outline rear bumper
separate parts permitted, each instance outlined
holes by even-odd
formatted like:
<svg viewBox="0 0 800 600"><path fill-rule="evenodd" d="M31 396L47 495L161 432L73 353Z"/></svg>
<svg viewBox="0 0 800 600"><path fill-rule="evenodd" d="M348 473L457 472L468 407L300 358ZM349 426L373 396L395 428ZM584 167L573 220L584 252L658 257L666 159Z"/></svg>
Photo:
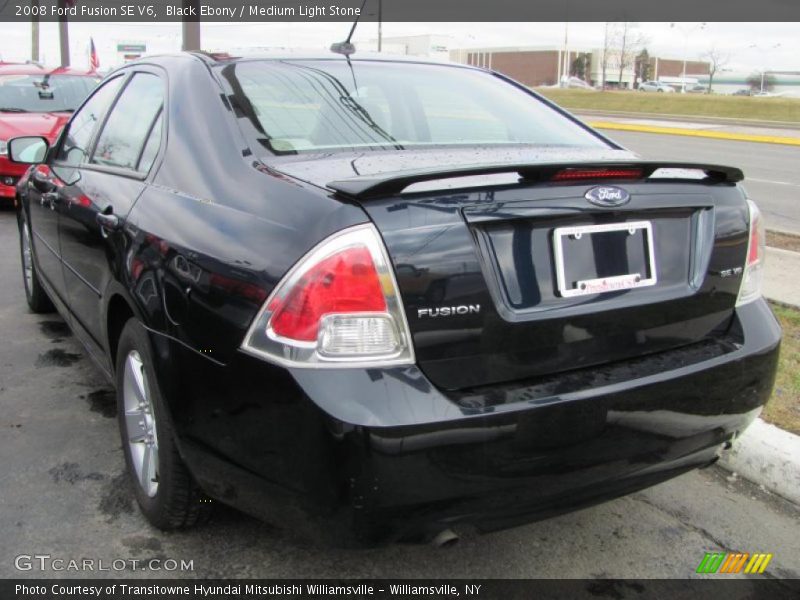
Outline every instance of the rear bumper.
<svg viewBox="0 0 800 600"><path fill-rule="evenodd" d="M598 386L596 376L590 388L536 395L542 386L527 384L479 392L488 395L505 394L510 401L459 403L434 387L416 367L380 370L344 371L295 370L271 392L281 394L281 408L266 408L276 400L251 400L243 420L229 407L216 415L213 436L197 430L197 423L184 429L184 454L195 476L211 495L254 514L266 514L267 498L277 487L303 499L308 506L351 507L358 522L378 517L395 531L408 534L457 522L470 522L482 529L493 529L549 516L616 497L714 461L719 449L754 421L772 392L781 332L767 305L760 300L738 309L732 328L732 342L724 353L686 365L676 358L670 368L645 376ZM273 366L248 366L278 372Z"/></svg>

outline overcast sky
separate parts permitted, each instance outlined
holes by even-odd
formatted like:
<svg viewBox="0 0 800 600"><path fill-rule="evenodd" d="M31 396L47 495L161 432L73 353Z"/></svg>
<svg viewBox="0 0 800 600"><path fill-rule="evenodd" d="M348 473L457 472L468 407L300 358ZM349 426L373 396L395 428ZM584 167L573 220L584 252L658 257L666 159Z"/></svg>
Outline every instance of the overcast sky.
<svg viewBox="0 0 800 600"><path fill-rule="evenodd" d="M637 23L637 29L646 40L649 53L665 57L682 58L685 52L689 59L697 58L713 46L730 56L727 68L739 70L787 70L800 71L800 23L708 23L701 29L701 23L680 23L674 28L668 23ZM563 46L565 23L383 23L383 37L431 33L449 36L448 48L504 46ZM327 48L331 42L343 39L349 29L348 23L202 23L203 48L210 50L240 49L249 47ZM116 46L118 42L146 42L148 53L174 52L180 50L180 23L175 23L72 23L70 29L73 66L87 65L87 50L90 36L94 38L102 68L114 66L119 62ZM30 59L30 25L4 22L0 24L0 58L10 61ZM604 23L569 23L569 46L597 47L602 46ZM55 64L58 60L58 44L57 23L41 23L41 52L44 63ZM359 24L354 39L355 43L377 38L377 24L372 21Z"/></svg>

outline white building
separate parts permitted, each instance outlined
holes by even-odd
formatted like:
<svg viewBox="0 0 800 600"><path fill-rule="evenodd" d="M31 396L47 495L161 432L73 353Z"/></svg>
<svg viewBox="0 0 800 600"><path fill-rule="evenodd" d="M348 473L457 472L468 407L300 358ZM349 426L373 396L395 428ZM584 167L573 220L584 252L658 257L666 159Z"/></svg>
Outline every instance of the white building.
<svg viewBox="0 0 800 600"><path fill-rule="evenodd" d="M450 36L435 34L424 34L420 35L404 36L382 37L381 52L392 54L415 56L445 60L449 60L449 48L452 40ZM372 39L365 45L364 50L377 51L377 39Z"/></svg>

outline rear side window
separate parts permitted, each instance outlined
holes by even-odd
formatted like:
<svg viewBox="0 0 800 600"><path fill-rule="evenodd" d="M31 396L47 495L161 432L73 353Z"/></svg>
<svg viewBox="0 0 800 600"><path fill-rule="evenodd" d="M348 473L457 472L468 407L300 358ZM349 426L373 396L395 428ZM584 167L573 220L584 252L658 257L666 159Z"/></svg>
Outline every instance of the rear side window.
<svg viewBox="0 0 800 600"><path fill-rule="evenodd" d="M107 110L119 90L123 77L117 77L102 84L81 109L73 116L63 141L56 157L56 161L71 166L77 166L85 162L91 141Z"/></svg>
<svg viewBox="0 0 800 600"><path fill-rule="evenodd" d="M160 117L164 101L164 85L159 77L149 73L136 73L127 85L113 108L99 137L91 161L94 164L138 171L142 171L145 164L140 164L143 152L147 150L150 164L155 155L151 148L146 150L145 145L151 133L155 131L154 124ZM159 138L152 143L160 144L161 127L157 131ZM156 144L155 153L159 149Z"/></svg>
<svg viewBox="0 0 800 600"><path fill-rule="evenodd" d="M150 132L138 163L137 170L143 173L148 173L155 159L161 144L162 134L162 120L163 111L158 114Z"/></svg>

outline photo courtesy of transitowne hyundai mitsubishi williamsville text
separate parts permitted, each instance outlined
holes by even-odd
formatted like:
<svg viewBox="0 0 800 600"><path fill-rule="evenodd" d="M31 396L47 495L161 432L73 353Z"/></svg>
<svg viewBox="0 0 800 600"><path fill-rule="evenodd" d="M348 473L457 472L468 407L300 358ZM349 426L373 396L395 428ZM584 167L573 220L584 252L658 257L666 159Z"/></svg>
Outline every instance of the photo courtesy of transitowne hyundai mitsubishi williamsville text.
<svg viewBox="0 0 800 600"><path fill-rule="evenodd" d="M421 594L443 596L460 596L462 590L469 594L478 595L482 586L478 584L465 584L461 589L457 586L446 584L428 586L408 584L390 584L382 588L369 584L347 585L313 584L268 585L256 584L238 584L216 585L199 583L190 585L177 584L173 585L145 584L138 585L115 583L103 586L91 585L67 585L63 584L41 585L15 584L15 593L18 597L47 595L64 596L100 597L104 595L113 595L117 597L135 596L204 597L266 596L335 595L362 596L388 592L393 595L417 595Z"/></svg>
<svg viewBox="0 0 800 600"><path fill-rule="evenodd" d="M782 332L760 292L766 251L763 218L742 186L742 170L724 165L643 160L535 93L500 74L467 66L385 56L275 54L251 59L188 53L142 59L112 72L73 115L56 141L30 135L7 140L9 160L32 166L16 185L22 287L32 311L59 310L117 392L118 425L134 495L146 519L163 530L193 526L207 518L217 501L339 544L351 534L362 544L407 540L451 543L462 525L484 531L502 529L615 498L710 464L756 419L771 394Z"/></svg>

